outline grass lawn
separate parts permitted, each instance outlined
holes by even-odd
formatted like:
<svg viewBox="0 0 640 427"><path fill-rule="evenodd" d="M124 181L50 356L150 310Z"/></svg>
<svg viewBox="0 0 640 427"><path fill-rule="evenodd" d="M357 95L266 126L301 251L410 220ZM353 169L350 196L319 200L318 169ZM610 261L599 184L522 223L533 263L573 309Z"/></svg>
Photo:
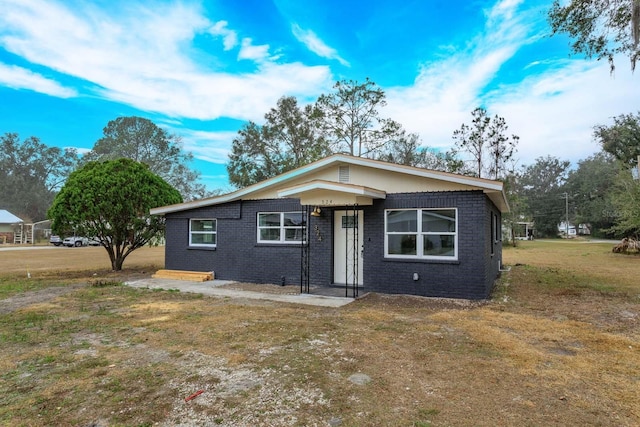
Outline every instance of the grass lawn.
<svg viewBox="0 0 640 427"><path fill-rule="evenodd" d="M471 304L404 296L369 295L339 309L237 299L216 299L193 294L135 289L119 285L126 276L148 275L163 264L163 248L144 248L124 264L126 271L117 274L107 271L98 248L80 248L0 253L0 343L0 426L164 426L187 425L254 426L423 426L569 425L640 426L640 256L612 255L611 245L558 241L532 241L504 250L503 259L512 269L501 278L490 301ZM32 304L19 303L31 297Z"/></svg>

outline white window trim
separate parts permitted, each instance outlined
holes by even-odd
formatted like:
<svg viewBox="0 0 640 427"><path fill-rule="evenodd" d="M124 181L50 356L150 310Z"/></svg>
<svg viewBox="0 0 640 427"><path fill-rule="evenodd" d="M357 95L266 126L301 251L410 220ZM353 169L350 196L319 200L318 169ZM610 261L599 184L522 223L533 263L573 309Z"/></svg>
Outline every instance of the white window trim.
<svg viewBox="0 0 640 427"><path fill-rule="evenodd" d="M189 247L217 248L217 218L189 218ZM192 221L214 221L216 225L216 231L211 232L207 231L192 231ZM214 244L192 243L192 238L193 234L214 234L216 237L216 243Z"/></svg>
<svg viewBox="0 0 640 427"><path fill-rule="evenodd" d="M435 260L458 261L458 248L459 220L458 212L457 208L450 207L448 208L411 208L385 209L384 214L384 258L397 259ZM422 232L422 221L421 219L423 211L440 211L443 210L451 210L455 211L455 218L456 232ZM424 248L423 239L424 235L454 235L454 256L423 255ZM416 211L417 228L417 232L387 232L387 216L389 211ZM393 234L416 235L416 255L393 254L389 254L388 247L388 236Z"/></svg>
<svg viewBox="0 0 640 427"><path fill-rule="evenodd" d="M290 229L303 229L303 226L293 227L284 225L284 214L299 214L304 216L304 211L281 211L279 212L258 212L256 218L256 235L257 243L264 244L268 244L297 245L305 243L306 239L306 235L303 235L303 239L299 241L293 240L285 240L286 235L285 230ZM280 223L279 227L280 233L280 240L260 240L260 230L263 228L277 228L275 227L261 226L259 221L260 215L268 215L271 214L280 214ZM306 221L308 221L307 217Z"/></svg>

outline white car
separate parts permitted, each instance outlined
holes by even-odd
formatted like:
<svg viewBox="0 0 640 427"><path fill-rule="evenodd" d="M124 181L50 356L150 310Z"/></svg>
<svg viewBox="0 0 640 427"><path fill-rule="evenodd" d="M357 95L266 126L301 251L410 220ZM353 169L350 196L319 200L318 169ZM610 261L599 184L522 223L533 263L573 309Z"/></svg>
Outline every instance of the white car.
<svg viewBox="0 0 640 427"><path fill-rule="evenodd" d="M49 242L55 246L59 246L63 244L63 239L62 239L57 235L51 235L50 238Z"/></svg>
<svg viewBox="0 0 640 427"><path fill-rule="evenodd" d="M87 246L88 244L88 239L85 237L75 236L71 236L73 237L68 237L64 239L62 244L65 246L70 247L76 247Z"/></svg>

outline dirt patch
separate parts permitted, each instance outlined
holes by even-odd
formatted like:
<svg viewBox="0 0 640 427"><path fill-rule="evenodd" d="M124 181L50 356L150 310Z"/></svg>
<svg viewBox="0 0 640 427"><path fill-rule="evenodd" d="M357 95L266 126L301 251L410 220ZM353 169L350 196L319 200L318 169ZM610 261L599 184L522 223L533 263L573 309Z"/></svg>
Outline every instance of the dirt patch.
<svg viewBox="0 0 640 427"><path fill-rule="evenodd" d="M284 295L300 295L300 285L286 285L284 286L272 284L259 284L236 282L221 286L221 288L243 291L258 292L267 294Z"/></svg>
<svg viewBox="0 0 640 427"><path fill-rule="evenodd" d="M22 308L24 308L36 304L44 303L66 294L87 285L77 284L64 287L54 287L46 288L41 290L21 293L12 297L0 300L0 315L10 313Z"/></svg>
<svg viewBox="0 0 640 427"><path fill-rule="evenodd" d="M471 300L444 298L424 297L408 295L391 295L375 293L369 293L359 299L358 303L362 305L369 305L384 308L384 307L400 309L452 310L467 310L483 306L491 302L488 300L479 300L475 301Z"/></svg>

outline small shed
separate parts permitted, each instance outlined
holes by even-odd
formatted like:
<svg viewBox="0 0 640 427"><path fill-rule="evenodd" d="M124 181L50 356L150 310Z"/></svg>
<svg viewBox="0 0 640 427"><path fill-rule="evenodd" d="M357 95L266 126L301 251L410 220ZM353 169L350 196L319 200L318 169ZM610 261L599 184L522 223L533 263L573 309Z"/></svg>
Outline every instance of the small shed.
<svg viewBox="0 0 640 427"><path fill-rule="evenodd" d="M15 242L15 230L23 224L23 220L6 210L0 209L0 244L13 243Z"/></svg>

